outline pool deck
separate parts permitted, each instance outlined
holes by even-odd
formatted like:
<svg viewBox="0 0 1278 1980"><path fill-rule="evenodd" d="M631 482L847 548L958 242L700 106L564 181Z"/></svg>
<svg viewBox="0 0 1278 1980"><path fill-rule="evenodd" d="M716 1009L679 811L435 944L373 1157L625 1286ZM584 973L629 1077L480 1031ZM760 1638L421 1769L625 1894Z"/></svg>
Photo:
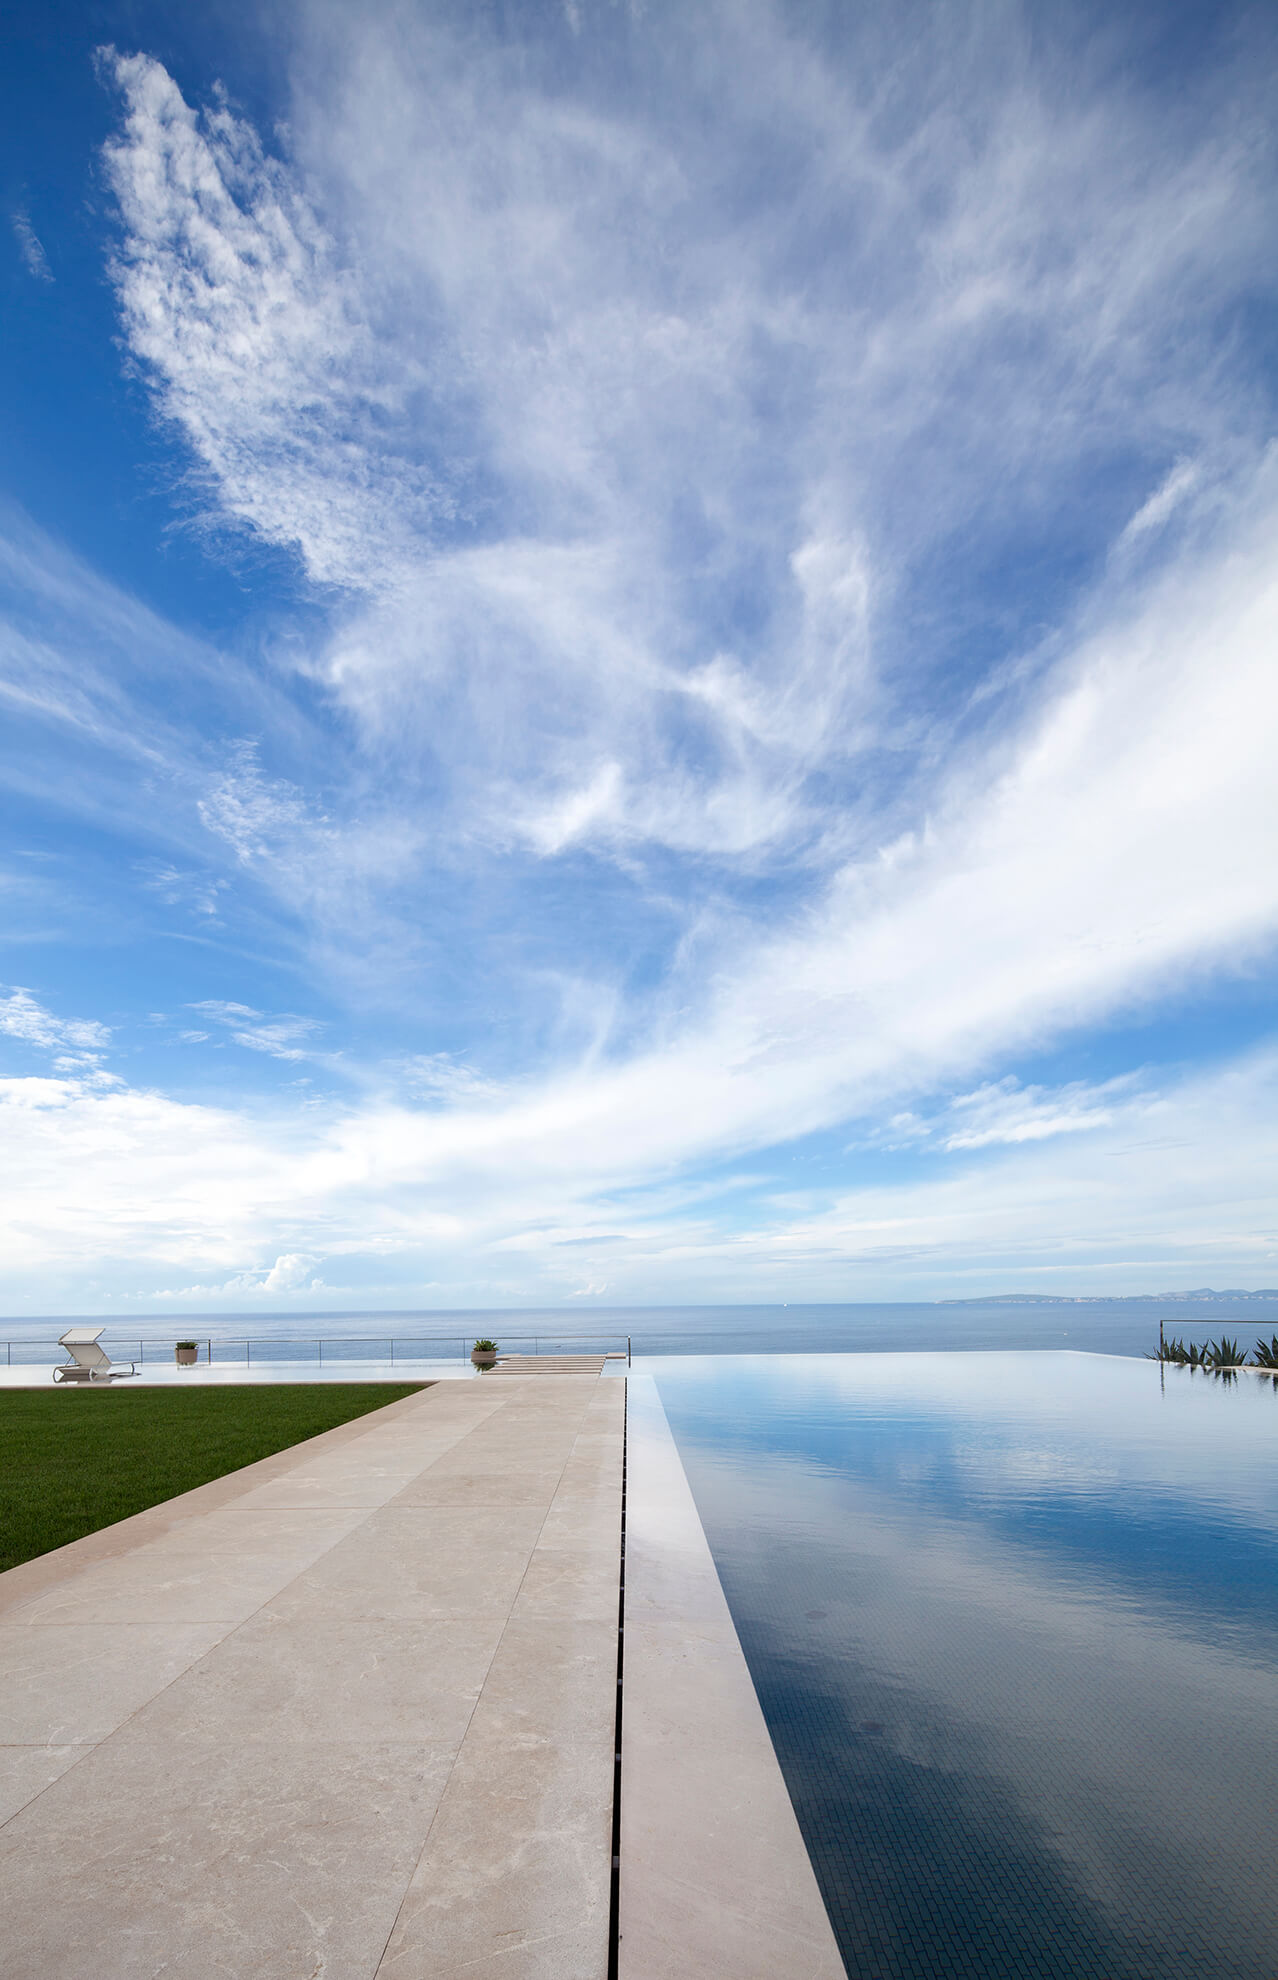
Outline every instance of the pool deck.
<svg viewBox="0 0 1278 1980"><path fill-rule="evenodd" d="M10 1980L321 1980L415 1980L456 1975L522 1980L605 1980L609 1965L619 1604L627 1382L590 1367L443 1382L0 1576L0 1973ZM621 1980L687 1975L836 1980L843 1971L695 1510L650 1380L633 1383L622 1791Z"/></svg>

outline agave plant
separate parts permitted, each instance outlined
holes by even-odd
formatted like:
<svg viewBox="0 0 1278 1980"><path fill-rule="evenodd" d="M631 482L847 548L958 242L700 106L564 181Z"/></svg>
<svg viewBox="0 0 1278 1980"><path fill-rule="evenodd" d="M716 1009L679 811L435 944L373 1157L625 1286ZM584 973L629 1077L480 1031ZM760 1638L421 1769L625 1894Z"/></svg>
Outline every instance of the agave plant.
<svg viewBox="0 0 1278 1980"><path fill-rule="evenodd" d="M1147 1357L1169 1363L1194 1369L1213 1370L1245 1365L1245 1358L1236 1341L1222 1335L1218 1344L1209 1340L1199 1344L1179 1338L1164 1338L1160 1343L1159 1354ZM1278 1369L1278 1336L1274 1338L1274 1360L1258 1364Z"/></svg>
<svg viewBox="0 0 1278 1980"><path fill-rule="evenodd" d="M1263 1339L1257 1340L1254 1353L1255 1366L1278 1372L1278 1334L1274 1334L1268 1346Z"/></svg>

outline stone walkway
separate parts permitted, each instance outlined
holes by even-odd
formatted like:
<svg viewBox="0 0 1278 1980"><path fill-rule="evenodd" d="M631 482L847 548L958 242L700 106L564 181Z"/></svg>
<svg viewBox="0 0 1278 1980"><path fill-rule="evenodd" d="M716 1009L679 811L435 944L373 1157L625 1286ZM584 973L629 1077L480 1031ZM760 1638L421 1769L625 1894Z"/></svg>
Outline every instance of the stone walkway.
<svg viewBox="0 0 1278 1980"><path fill-rule="evenodd" d="M501 1381L445 1382L0 1577L0 1974L14 1980L423 1980L456 1975L522 1980L601 1980L607 1969L624 1382L585 1374L506 1375Z"/></svg>

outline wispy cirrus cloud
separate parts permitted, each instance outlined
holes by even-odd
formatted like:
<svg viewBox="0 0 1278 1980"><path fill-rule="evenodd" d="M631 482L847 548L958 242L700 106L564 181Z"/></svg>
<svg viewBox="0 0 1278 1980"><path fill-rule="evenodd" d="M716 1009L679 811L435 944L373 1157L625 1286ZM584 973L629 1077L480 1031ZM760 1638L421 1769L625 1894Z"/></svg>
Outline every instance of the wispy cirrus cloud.
<svg viewBox="0 0 1278 1980"><path fill-rule="evenodd" d="M97 1019L59 1018L39 1002L30 990L16 986L5 996L0 996L0 1033L41 1050L60 1054L59 1064L65 1069L75 1066L96 1066L111 1040L111 1030Z"/></svg>
<svg viewBox="0 0 1278 1980"><path fill-rule="evenodd" d="M310 831L320 830L327 821L314 818L301 792L287 780L267 778L260 767L258 743L251 739L239 739L231 748L225 768L210 782L207 792L198 802L199 815L206 828L229 845L242 865L278 856L281 843L296 838L299 828Z"/></svg>
<svg viewBox="0 0 1278 1980"><path fill-rule="evenodd" d="M472 1067L444 1053L415 1056L403 1066L401 1076L407 1092L443 1106L475 1106L493 1102L503 1097L503 1090L497 1082L487 1079Z"/></svg>
<svg viewBox="0 0 1278 1980"><path fill-rule="evenodd" d="M257 530L269 541L299 546L310 575L321 582L362 587L391 570L412 513L427 519L439 505L437 492L419 464L393 454L393 431L418 367L387 364L363 312L356 282L290 173L264 152L254 130L217 100L202 117L191 110L163 66L146 55L121 55L109 47L101 52L102 69L126 97L123 133L106 148L106 164L127 231L114 271L129 340L157 383L161 409L182 431L212 480L227 517ZM370 476L361 465L376 456L382 472Z"/></svg>
<svg viewBox="0 0 1278 1980"><path fill-rule="evenodd" d="M1111 1124L1114 1101L1129 1092L1133 1081L1127 1076L1094 1088L1077 1081L1050 1095L1036 1087L1023 1088L1011 1075L955 1098L951 1105L951 1120L942 1145L951 1150L974 1149L1000 1144L1016 1145L1064 1134L1088 1132Z"/></svg>
<svg viewBox="0 0 1278 1980"><path fill-rule="evenodd" d="M167 861L153 859L138 863L138 870L145 888L161 897L167 906L185 905L198 915L215 918L229 884L225 878L183 871Z"/></svg>
<svg viewBox="0 0 1278 1980"><path fill-rule="evenodd" d="M1039 1229L1052 1256L1092 1270L1080 1177L1167 1105L1238 1187L1241 1172L1181 1075L1139 1062L1104 1079L1035 1070L1035 1055L1232 984L1278 940L1272 728L1278 613L1270 549L1278 503L1268 351L1250 328L1265 297L1275 167L1263 29L1244 28L1166 90L1069 20L1017 34L1019 15L946 17L922 40L886 16L813 23L764 3L551 21L314 4L287 22L290 97L256 124L208 78L185 89L147 52L102 57L121 115L105 159L118 222L110 264L127 348L171 443L176 507L271 551L263 596L220 644L183 635L29 531L6 529L0 687L16 725L0 766L14 792L59 788L68 814L128 841L130 886L169 944L154 1001L187 1013L185 1039L184 1078L216 1068L220 1108L45 1080L12 1099L35 1146L31 1229L50 1230L54 1145L90 1165L107 1249L156 1240L163 1283L260 1290L272 1260L341 1258L347 1279L443 1281L481 1258L489 1295L518 1298L522 1271L553 1293L749 1283L749 1273L964 1272ZM858 1157L915 1155L919 1176L787 1204L785 1151L824 1134ZM94 1134L190 1144L152 1225L89 1160ZM283 1108L275 1065L341 1059L344 1095ZM1217 1200L1189 1229L1231 1257L1268 1255ZM1117 1198L1150 1258L1174 1223L1132 1178ZM1148 1171L1177 1206L1184 1182L1169 1154ZM596 1266L588 1245L625 1236L625 1265Z"/></svg>
<svg viewBox="0 0 1278 1980"><path fill-rule="evenodd" d="M998 1080L988 1081L971 1091L954 1095L939 1114L925 1115L907 1109L886 1118L860 1146L893 1150L926 1146L955 1152L1044 1140L1063 1134L1086 1133L1112 1124L1115 1107L1128 1103L1139 1086L1139 1074L1127 1074L1096 1084L1076 1080L1052 1089L1024 1084L1011 1073Z"/></svg>
<svg viewBox="0 0 1278 1980"><path fill-rule="evenodd" d="M312 1056L305 1043L320 1027L319 1021L304 1016L290 1015L270 1016L234 1001L211 999L194 1003L188 1007L228 1030L233 1042L247 1049L287 1061L299 1061ZM182 1034L191 1042L202 1042L209 1034L189 1032Z"/></svg>
<svg viewBox="0 0 1278 1980"><path fill-rule="evenodd" d="M52 283L54 278L43 244L33 227L28 212L20 206L11 213L11 225L23 263L30 275L41 282Z"/></svg>
<svg viewBox="0 0 1278 1980"><path fill-rule="evenodd" d="M1017 39L948 30L896 50L899 115L874 116L856 35L824 48L772 9L709 7L622 35L630 87L612 92L554 32L477 48L446 14L310 12L298 44L288 155L273 158L222 99L198 113L153 60L111 57L127 118L108 156L126 230L116 271L127 332L165 410L182 425L216 504L366 601L339 615L317 667L377 750L421 761L471 829L516 835L541 856L662 846L734 862L847 846L887 796L875 752L891 750L895 804L906 809L955 709L950 673L993 573L1049 537L1067 560L1103 556L1107 531L1136 539L1249 449L1250 385L1213 356L1224 298L1253 290L1272 169L1260 98L1237 72L1233 140L1222 142L1208 86L1173 118L1078 49L1079 93L1054 91ZM1001 589L1011 641L1038 643L1042 609ZM775 130L788 132L784 173L767 165ZM1096 463L1104 459L1108 515L1096 507ZM447 499L415 494L419 470ZM713 133L701 113L713 76Z"/></svg>

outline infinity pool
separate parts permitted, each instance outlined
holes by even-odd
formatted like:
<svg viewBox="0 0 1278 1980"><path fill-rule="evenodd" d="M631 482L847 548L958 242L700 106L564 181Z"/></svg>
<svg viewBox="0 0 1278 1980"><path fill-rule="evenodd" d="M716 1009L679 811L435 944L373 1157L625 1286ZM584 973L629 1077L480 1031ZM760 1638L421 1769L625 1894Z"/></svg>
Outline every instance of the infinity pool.
<svg viewBox="0 0 1278 1980"><path fill-rule="evenodd" d="M1253 1374L1228 1382L1108 1355L1033 1353L704 1357L648 1361L676 1437L852 1979L1273 1980L1278 1976L1275 1810L1278 1805L1278 1392Z"/></svg>

